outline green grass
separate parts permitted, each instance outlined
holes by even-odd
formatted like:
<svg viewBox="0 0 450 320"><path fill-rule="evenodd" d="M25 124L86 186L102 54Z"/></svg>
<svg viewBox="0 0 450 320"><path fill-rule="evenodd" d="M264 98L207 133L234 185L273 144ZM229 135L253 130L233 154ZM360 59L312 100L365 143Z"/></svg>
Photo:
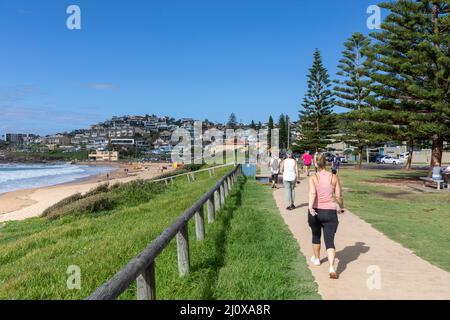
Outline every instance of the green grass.
<svg viewBox="0 0 450 320"><path fill-rule="evenodd" d="M229 168L217 170L215 178L209 178L208 173L201 174L195 184L188 184L184 178L177 179L174 186L168 186L164 193L159 194L146 203L121 206L109 211L82 215L68 215L56 220L41 218L9 223L0 228L0 299L83 299L124 266L141 251L159 234L223 175ZM241 179L232 192L225 205L219 213L215 223L206 225L207 238L201 242L195 241L194 218L189 224L191 256L191 273L185 277L179 277L178 273L175 241L171 242L156 261L157 299L318 299L317 288L295 241L282 221L270 192L266 187ZM81 290L67 290L67 269L71 264L81 267ZM135 285L133 285L119 298L124 299L136 299Z"/></svg>
<svg viewBox="0 0 450 320"><path fill-rule="evenodd" d="M35 218L20 222L11 222L0 228L0 299L57 299L84 298L119 270L177 218L188 207L214 184L216 180L230 168L216 170L216 177L209 178L208 173L199 174L195 184L189 184L185 177L176 178L176 185L166 187L165 192L146 203L134 205L134 199L112 210L90 214L65 216L60 219ZM70 291L66 288L67 268L71 265L80 266L82 273L82 289Z"/></svg>
<svg viewBox="0 0 450 320"><path fill-rule="evenodd" d="M77 160L88 160L88 151L63 152L59 151L52 151L40 152L32 151L30 152L17 151L8 153L8 156L18 160L44 160L53 161L58 160L62 161Z"/></svg>
<svg viewBox="0 0 450 320"><path fill-rule="evenodd" d="M450 271L450 197L448 192L444 191L439 193L433 192L420 192L420 186L414 187L390 185L385 185L385 183L413 180L417 181L419 177L428 175L426 171L380 170L366 170L342 169L341 174L344 188L346 188L344 195L346 206L349 210L359 216L393 240L412 250L420 257L445 270Z"/></svg>

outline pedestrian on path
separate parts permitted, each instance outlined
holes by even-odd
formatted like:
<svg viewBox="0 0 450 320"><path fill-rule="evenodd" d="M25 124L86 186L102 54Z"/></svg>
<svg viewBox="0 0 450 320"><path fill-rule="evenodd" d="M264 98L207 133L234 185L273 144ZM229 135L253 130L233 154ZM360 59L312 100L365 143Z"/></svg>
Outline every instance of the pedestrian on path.
<svg viewBox="0 0 450 320"><path fill-rule="evenodd" d="M278 179L280 167L280 160L276 154L272 154L269 163L270 168L272 177L272 188L277 188Z"/></svg>
<svg viewBox="0 0 450 320"><path fill-rule="evenodd" d="M339 154L337 154L333 156L332 165L332 173L334 174L338 174L339 172L341 161L341 156L340 158Z"/></svg>
<svg viewBox="0 0 450 320"><path fill-rule="evenodd" d="M323 231L324 236L324 240L327 252L329 265L329 275L331 279L337 279L337 274L334 267L336 253L334 239L338 226L337 203L340 209L339 213L344 214L344 205L341 184L338 176L331 173L326 170L327 163L325 153L318 156L315 160L318 172L309 178L309 202L308 223L312 231L312 243L314 255L311 258L311 262L315 265L320 265L321 236Z"/></svg>
<svg viewBox="0 0 450 320"><path fill-rule="evenodd" d="M307 151L303 154L302 159L303 163L306 168L306 175L309 176L310 174L310 170L312 163L313 158L309 151Z"/></svg>
<svg viewBox="0 0 450 320"><path fill-rule="evenodd" d="M284 185L287 204L287 210L291 210L295 209L295 192L296 184L300 182L298 175L298 168L297 161L293 157L292 151L288 150L286 153L287 158L281 163L280 171L283 175L283 183Z"/></svg>

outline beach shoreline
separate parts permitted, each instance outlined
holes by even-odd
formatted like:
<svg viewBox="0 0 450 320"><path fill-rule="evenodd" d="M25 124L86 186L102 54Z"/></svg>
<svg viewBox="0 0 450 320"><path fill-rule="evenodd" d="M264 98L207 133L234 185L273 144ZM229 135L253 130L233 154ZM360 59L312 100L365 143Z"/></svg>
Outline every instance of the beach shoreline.
<svg viewBox="0 0 450 320"><path fill-rule="evenodd" d="M118 183L124 183L140 179L151 179L163 174L162 167L166 167L171 170L167 163L151 163L147 164L131 163L84 163L78 162L75 164L84 165L98 165L116 167L116 169L108 174L104 173L94 175L69 182L46 187L17 190L0 194L0 223L11 221L17 221L40 216L44 210L65 198L77 193L83 194L103 183L107 182L111 184ZM128 170L127 174L124 169Z"/></svg>

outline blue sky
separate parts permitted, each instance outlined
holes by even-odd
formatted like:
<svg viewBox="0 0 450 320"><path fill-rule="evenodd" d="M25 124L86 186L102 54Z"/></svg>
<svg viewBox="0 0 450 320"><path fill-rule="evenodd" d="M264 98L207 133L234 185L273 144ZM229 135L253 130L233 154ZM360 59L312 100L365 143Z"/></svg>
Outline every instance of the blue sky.
<svg viewBox="0 0 450 320"><path fill-rule="evenodd" d="M378 3L378 0L326 0L322 1L206 0L94 0L73 1L59 0L0 0L0 38L2 42L0 53L0 135L9 132L33 132L44 134L81 128L115 115L152 113L177 117L190 117L225 122L232 111L244 122L254 121L266 121L270 113L276 117L285 112L297 120L299 107L306 88L306 73L311 64L314 48L319 48L330 73L334 77L344 40L357 31L367 34L367 6ZM67 7L73 3L81 7L82 30L68 30L66 26Z"/></svg>

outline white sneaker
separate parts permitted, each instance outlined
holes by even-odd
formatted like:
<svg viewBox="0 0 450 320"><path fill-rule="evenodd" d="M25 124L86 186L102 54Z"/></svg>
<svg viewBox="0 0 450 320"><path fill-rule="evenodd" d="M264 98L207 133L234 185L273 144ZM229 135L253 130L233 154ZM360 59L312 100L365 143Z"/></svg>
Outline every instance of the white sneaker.
<svg viewBox="0 0 450 320"><path fill-rule="evenodd" d="M330 279L338 279L337 273L336 272L334 268L335 267L330 267L329 270L329 275Z"/></svg>
<svg viewBox="0 0 450 320"><path fill-rule="evenodd" d="M311 260L312 264L316 266L320 266L321 264L320 259L315 257L316 256L312 256L310 260Z"/></svg>

